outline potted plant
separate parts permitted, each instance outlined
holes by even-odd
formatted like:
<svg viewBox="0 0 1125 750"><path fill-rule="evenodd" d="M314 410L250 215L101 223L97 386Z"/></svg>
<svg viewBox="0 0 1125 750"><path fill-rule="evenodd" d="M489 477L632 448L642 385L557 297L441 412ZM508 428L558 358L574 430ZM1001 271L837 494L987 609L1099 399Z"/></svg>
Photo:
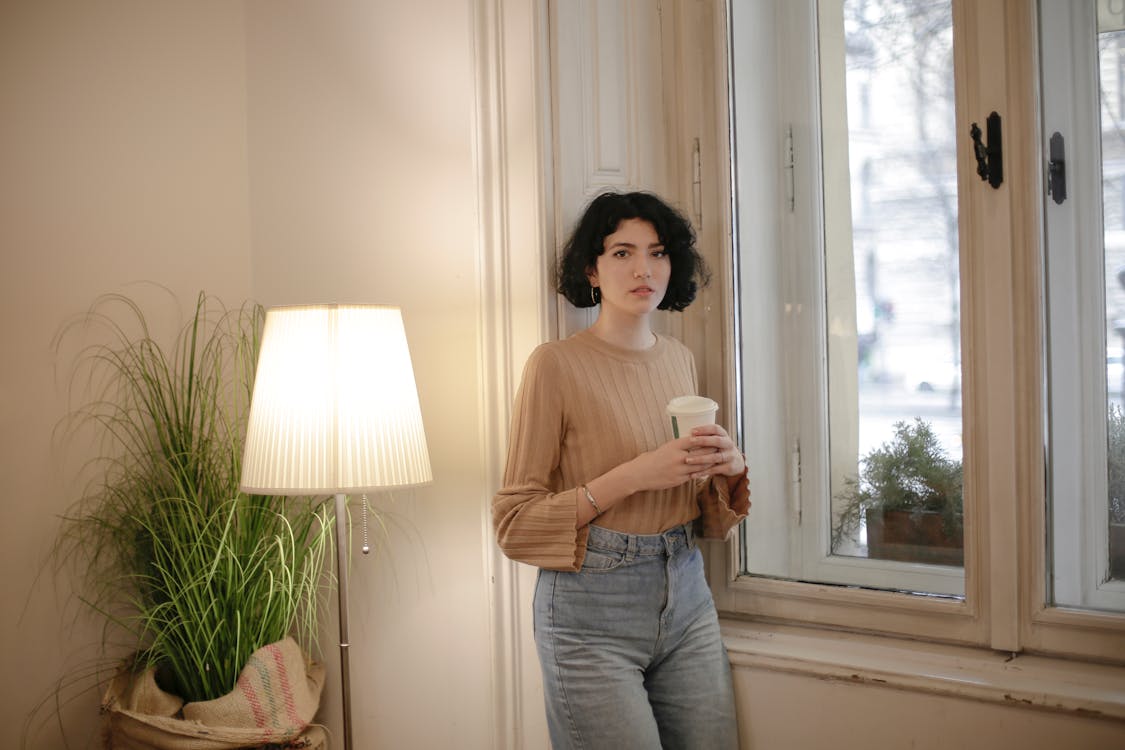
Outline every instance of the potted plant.
<svg viewBox="0 0 1125 750"><path fill-rule="evenodd" d="M913 423L895 422L893 439L862 457L860 475L846 478L844 490L835 497L839 503L831 540L832 551L837 551L846 538L854 540L862 524L866 523L869 557L876 558L953 565L963 565L963 509L962 464L946 455L929 424L917 417Z"/></svg>
<svg viewBox="0 0 1125 750"><path fill-rule="evenodd" d="M85 345L71 384L85 387L89 395L63 425L71 436L91 429L100 449L93 481L64 520L57 554L80 572L80 599L106 620L106 627L123 631L134 651L110 684L105 701L108 747L248 747L290 741L304 732L318 704L324 671L306 655L315 651L318 612L324 588L323 564L332 539L330 514L322 500L243 495L239 490L243 445L264 310L253 303L233 311L201 293L192 315L167 351L150 331L142 307L122 295L106 295L62 331L56 343L78 333L106 332L104 342ZM271 701L287 707L279 717L265 714Z"/></svg>
<svg viewBox="0 0 1125 750"><path fill-rule="evenodd" d="M1108 460L1109 546L1109 577L1116 579L1125 579L1125 414L1120 406L1111 403L1108 410Z"/></svg>

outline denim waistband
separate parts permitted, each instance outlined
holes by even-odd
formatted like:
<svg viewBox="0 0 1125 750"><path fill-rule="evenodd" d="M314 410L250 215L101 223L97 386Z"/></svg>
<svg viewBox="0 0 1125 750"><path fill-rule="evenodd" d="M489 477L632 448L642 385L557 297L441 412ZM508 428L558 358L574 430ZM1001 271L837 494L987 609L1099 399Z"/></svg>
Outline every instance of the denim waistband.
<svg viewBox="0 0 1125 750"><path fill-rule="evenodd" d="M587 546L599 550L625 553L627 557L666 555L671 556L680 551L694 546L693 523L687 523L667 530L659 534L644 535L632 534L610 530L590 524Z"/></svg>

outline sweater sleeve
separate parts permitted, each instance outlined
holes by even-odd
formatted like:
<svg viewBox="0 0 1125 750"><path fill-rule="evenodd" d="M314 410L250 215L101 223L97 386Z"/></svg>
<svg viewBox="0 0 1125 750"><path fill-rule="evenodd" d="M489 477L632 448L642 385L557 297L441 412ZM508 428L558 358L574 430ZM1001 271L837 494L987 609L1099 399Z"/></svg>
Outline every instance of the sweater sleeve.
<svg viewBox="0 0 1125 750"><path fill-rule="evenodd" d="M698 497L701 512L700 519L702 537L710 539L726 539L731 530L747 516L751 504L747 467L741 475L728 477L724 476L712 477L703 485Z"/></svg>
<svg viewBox="0 0 1125 750"><path fill-rule="evenodd" d="M502 486L492 500L492 521L498 544L506 556L516 561L550 569L577 570L584 552L586 529L576 530L577 511L576 496L577 488L560 488L560 454L566 427L562 386L559 369L546 349L541 347L533 352L526 365L514 406L507 461Z"/></svg>

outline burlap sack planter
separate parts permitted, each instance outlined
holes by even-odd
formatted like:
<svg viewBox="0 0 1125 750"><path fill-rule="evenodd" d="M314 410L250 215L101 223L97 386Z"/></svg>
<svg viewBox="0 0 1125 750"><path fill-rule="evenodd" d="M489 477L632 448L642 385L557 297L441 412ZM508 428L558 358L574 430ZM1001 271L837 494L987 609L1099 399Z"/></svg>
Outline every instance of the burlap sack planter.
<svg viewBox="0 0 1125 750"><path fill-rule="evenodd" d="M317 664L310 665L294 640L286 638L255 651L241 672L235 690L212 701L187 703L157 687L153 669L137 675L124 671L116 676L107 690L103 704L105 719L105 747L109 750L236 750L244 748L276 747L321 749L326 747L323 730L309 726L318 707L325 676L324 668Z"/></svg>

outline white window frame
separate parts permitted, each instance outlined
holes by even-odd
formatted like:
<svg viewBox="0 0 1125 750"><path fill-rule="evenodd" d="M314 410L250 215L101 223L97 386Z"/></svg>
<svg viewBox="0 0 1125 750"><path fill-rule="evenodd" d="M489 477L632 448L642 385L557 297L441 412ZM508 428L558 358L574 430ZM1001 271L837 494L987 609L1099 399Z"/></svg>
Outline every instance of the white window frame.
<svg viewBox="0 0 1125 750"><path fill-rule="evenodd" d="M837 46L833 57L843 59L842 18L828 19L817 3L787 3L785 11L796 23L795 31L806 39L786 46L787 69L803 78L793 83L792 91L809 91L809 96L795 97L781 112L802 125L793 128L795 173L798 183L806 184L794 212L787 214L787 235L794 238L785 253L794 258L793 279L807 279L808 283L797 282L797 305L805 314L791 318L797 340L811 343L796 371L807 376L792 404L798 437L793 442L799 445L799 484L792 490L798 494L802 518L797 530L800 566L795 578L877 588L892 588L956 596L964 595L964 580L961 568L826 554L831 533L833 473L845 471L833 463L829 403L855 396L845 393L855 382L837 388L829 379L823 356L846 358L829 338L823 322L829 318L826 301L827 234L836 231L851 238L851 214L831 214L822 196L826 191L846 195L851 185L847 158L848 132L840 128L826 133L821 121L827 109L839 113L828 118L832 125L845 122L844 71L833 59L822 64L818 57L826 44ZM829 150L836 156L836 164L825 161ZM824 39L826 26L832 28L832 39ZM797 59L802 57L813 64L798 65ZM827 94L837 101L823 101Z"/></svg>
<svg viewBox="0 0 1125 750"><path fill-rule="evenodd" d="M1075 606L1099 609L1125 610L1125 581L1108 580L1107 529L1108 506L1106 408L1107 377L1104 362L1105 274L1100 153L1101 133L1097 81L1097 19L1093 3L1042 3L1044 148L1049 149L1050 134L1060 132L1066 144L1067 199L1061 204L1045 202L1047 309L1047 330L1057 332L1048 343L1048 411L1053 554L1053 587L1057 599ZM1052 53L1051 42L1057 40L1056 47L1074 54ZM1069 334L1081 331L1098 331L1095 337Z"/></svg>
<svg viewBox="0 0 1125 750"><path fill-rule="evenodd" d="M735 46L736 66L779 70L779 80L757 82L757 88L739 88L734 97L754 104L740 110L740 120L753 115L756 128L773 130L777 147L777 190L769 191L741 176L740 194L751 197L740 204L743 247L754 248L755 264L768 256L766 272L749 268L742 278L743 344L755 352L748 359L773 366L746 364L747 389L762 393L785 393L785 399L748 398L744 432L755 475L755 508L747 531L752 545L771 545L770 558L785 561L776 572L777 577L871 587L893 586L907 590L963 594L963 576L960 569L826 554L830 532L827 403L824 320L824 218L819 99L820 80L814 4L789 2L737 4L747 28L760 31L760 39ZM962 602L948 601L935 605L944 611L966 609ZM773 580L764 585L785 588L788 580ZM771 532L780 526L790 529L787 538ZM779 254L763 253L762 247L781 247ZM778 38L802 42L777 45ZM790 279L785 285L775 284L776 277ZM897 600L891 607L900 610L905 602Z"/></svg>

